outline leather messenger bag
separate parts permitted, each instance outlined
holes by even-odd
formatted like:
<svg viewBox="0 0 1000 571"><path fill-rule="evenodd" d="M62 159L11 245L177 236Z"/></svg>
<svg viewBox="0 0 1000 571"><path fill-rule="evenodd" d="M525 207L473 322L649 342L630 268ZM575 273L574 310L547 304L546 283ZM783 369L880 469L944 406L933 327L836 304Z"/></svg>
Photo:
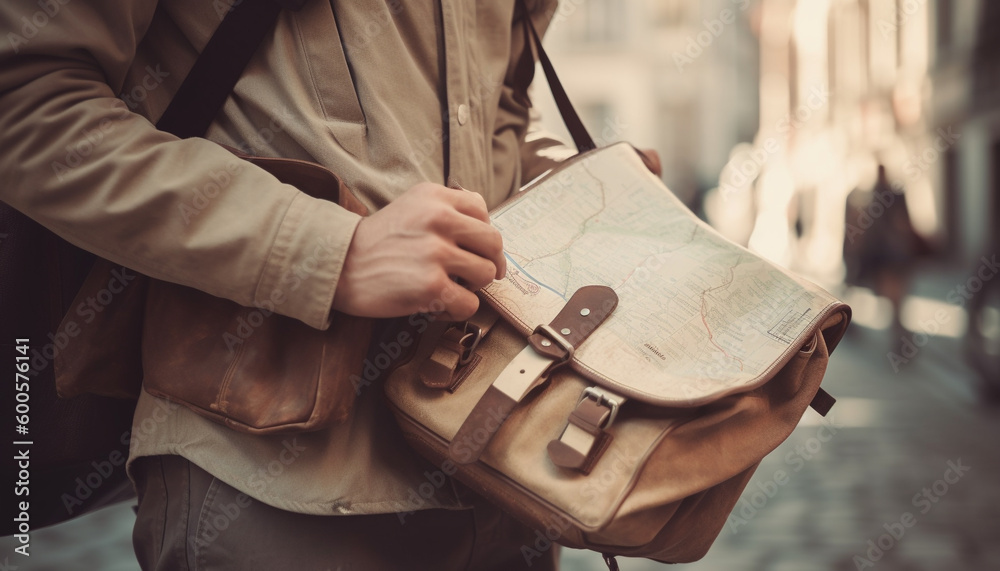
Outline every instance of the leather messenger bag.
<svg viewBox="0 0 1000 571"><path fill-rule="evenodd" d="M760 460L787 438L810 405L825 415L834 400L819 387L830 355L848 325L851 310L827 293L727 241L698 220L649 173L630 145L620 144L586 153L562 166L492 215L504 235L509 275L481 291L481 310L467 322L453 324L414 320L424 330L413 357L385 380L386 395L409 442L428 459L554 542L616 555L648 557L665 562L688 562L702 557L718 534ZM649 224L666 209L675 215L658 226ZM532 560L536 546L524 546L525 558Z"/></svg>
<svg viewBox="0 0 1000 571"><path fill-rule="evenodd" d="M337 313L330 328L322 332L276 312L274 306L248 307L184 286L135 274L126 292L113 298L113 306L95 316L84 332L55 359L56 384L62 398L89 393L135 399L141 390L177 402L210 419L245 433L262 434L315 430L346 418L357 395L348 375L361 370L376 321ZM156 125L159 129L183 137L202 137L282 9L298 10L305 0L245 0L236 4L225 16ZM367 215L367 209L333 172L318 164L292 159L253 157L230 148L233 153L313 197L335 202L356 214ZM106 260L98 259L70 307L97 296L114 274L124 270Z"/></svg>
<svg viewBox="0 0 1000 571"><path fill-rule="evenodd" d="M421 337L411 358L385 379L386 396L408 441L429 460L537 531L538 543L521 546L527 563L540 556L547 541L599 551L615 569L614 555L647 557L668 563L701 559L716 538L761 459L788 437L810 405L825 416L834 401L820 386L830 355L850 321L850 308L819 288L725 239L691 213L646 167L636 150L623 142L597 150L571 108L532 29L535 48L578 148L591 149L566 162L492 212L492 223L503 233L508 275L481 291L481 308L473 318L460 324L411 319Z"/></svg>

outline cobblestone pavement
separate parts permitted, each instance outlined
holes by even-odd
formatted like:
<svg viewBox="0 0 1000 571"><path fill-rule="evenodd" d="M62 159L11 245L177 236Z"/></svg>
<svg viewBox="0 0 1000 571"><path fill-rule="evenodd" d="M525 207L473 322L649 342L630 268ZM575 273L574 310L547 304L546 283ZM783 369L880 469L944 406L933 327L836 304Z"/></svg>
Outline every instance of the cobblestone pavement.
<svg viewBox="0 0 1000 571"><path fill-rule="evenodd" d="M733 515L709 554L700 562L669 567L676 571L710 570L787 571L875 569L889 571L1000 571L1000 410L982 407L974 396L972 375L960 362L957 341L935 337L895 374L885 354L892 349L884 333L857 328L833 355L824 386L840 400L831 413L836 433L820 442L821 418L810 410L792 436L762 463ZM134 518L128 505L122 504L61 526L35 532L30 565L20 557L8 559L19 570L96 570L129 571L137 569L130 543L130 530ZM606 568L596 555L564 549L564 571L594 571ZM668 567L649 560L619 560L624 571L651 571ZM958 480L949 484L943 481L950 464L969 467ZM0 570L13 545L9 537L0 540ZM789 474L785 484L774 484L773 475L779 469ZM808 458L795 453L797 446Z"/></svg>
<svg viewBox="0 0 1000 571"><path fill-rule="evenodd" d="M830 416L838 431L824 443L819 440L820 417L810 410L791 437L762 463L712 550L700 562L668 567L677 571L714 570L789 571L874 569L888 571L1000 571L1000 410L979 405L975 396L973 375L962 365L958 341L932 337L914 358L894 372L886 355L902 343L890 344L887 333L858 328L839 347L833 357L823 386L839 399ZM606 569L598 556L568 551L564 556L565 571L585 571ZM649 571L669 568L647 560L619 560L624 571ZM952 484L943 481L949 466L961 463L963 475ZM790 475L784 485L769 485L778 469ZM799 460L797 447L811 458ZM955 481L955 472L946 475Z"/></svg>

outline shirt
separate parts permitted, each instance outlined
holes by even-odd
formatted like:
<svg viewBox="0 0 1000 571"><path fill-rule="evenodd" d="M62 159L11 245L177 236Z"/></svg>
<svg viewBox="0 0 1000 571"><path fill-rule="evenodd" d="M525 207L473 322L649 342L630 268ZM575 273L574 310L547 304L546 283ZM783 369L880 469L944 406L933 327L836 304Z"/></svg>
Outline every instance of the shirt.
<svg viewBox="0 0 1000 571"><path fill-rule="evenodd" d="M567 153L560 143L533 129L527 108L514 98L513 72L524 46L520 24L514 22L514 0L417 2L309 0L299 11L283 11L204 138L179 139L153 126L231 4L222 0L99 1L21 0L0 4L0 22L7 34L0 47L0 198L81 248L150 276L188 286L246 305L259 305L277 279L303 264L321 244L330 253L277 311L319 329L329 327L336 284L359 217L330 202L315 199L247 163L233 167L234 156L211 140L256 154L316 161L336 172L373 212L418 182L456 182L483 195L491 208ZM307 435L260 437L238 433L143 392L135 417L130 456L179 453L232 486L278 508L317 514L380 513L458 504L447 494L423 494L427 482L439 492L434 470L406 446L374 386L361 394L347 422ZM529 2L533 21L542 33L555 10L554 1Z"/></svg>

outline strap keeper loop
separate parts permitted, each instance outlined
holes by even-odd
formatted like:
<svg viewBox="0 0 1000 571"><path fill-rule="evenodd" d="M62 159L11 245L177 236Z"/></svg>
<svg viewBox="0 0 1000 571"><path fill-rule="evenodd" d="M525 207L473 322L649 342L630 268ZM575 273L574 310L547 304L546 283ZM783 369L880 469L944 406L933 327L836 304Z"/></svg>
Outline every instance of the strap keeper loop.
<svg viewBox="0 0 1000 571"><path fill-rule="evenodd" d="M573 345L561 334L554 329L550 324L540 324L534 330L532 335L539 334L546 338L563 350L563 355L559 362L564 362L570 360L573 356L575 349ZM546 340L544 339L539 343L546 346Z"/></svg>

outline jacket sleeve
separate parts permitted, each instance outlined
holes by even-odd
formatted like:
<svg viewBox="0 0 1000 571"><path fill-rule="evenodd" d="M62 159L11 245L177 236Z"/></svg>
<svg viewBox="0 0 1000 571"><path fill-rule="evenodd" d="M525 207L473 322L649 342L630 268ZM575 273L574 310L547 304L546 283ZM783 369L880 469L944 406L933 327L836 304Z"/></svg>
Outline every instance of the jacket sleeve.
<svg viewBox="0 0 1000 571"><path fill-rule="evenodd" d="M113 95L123 86L138 43L151 23L157 3L122 0L18 0L0 3L0 29L5 31L0 50L0 198L75 245L151 277L186 285L249 306L277 298L285 300L274 309L316 328L329 327L332 300L347 249L360 218L332 203L312 198L203 138L182 140L160 131ZM183 77L179 70L160 71Z"/></svg>

